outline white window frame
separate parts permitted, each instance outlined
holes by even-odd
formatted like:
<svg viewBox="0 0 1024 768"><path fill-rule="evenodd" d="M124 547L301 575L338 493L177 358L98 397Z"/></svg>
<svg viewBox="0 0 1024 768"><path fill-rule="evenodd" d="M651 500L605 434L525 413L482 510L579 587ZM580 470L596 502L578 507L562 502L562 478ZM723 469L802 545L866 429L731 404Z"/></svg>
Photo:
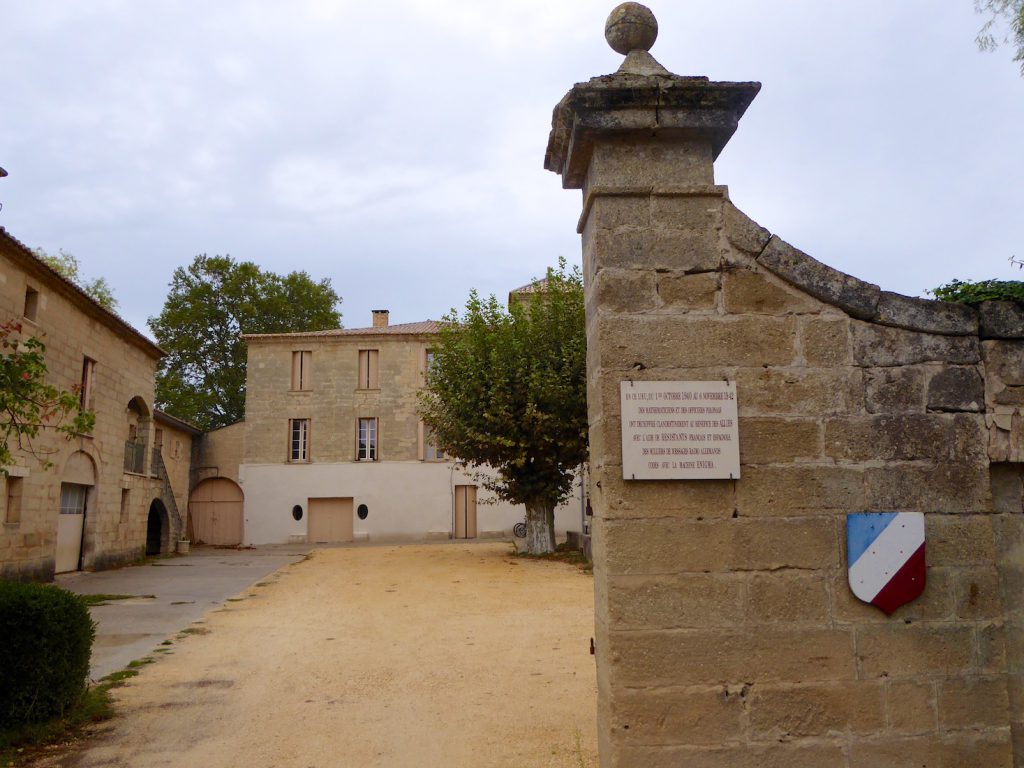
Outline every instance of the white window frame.
<svg viewBox="0 0 1024 768"><path fill-rule="evenodd" d="M356 449L356 461L377 461L379 456L379 421L377 417L360 417L357 422Z"/></svg>
<svg viewBox="0 0 1024 768"><path fill-rule="evenodd" d="M290 463L303 463L309 461L309 442L310 422L308 418L289 419L289 429L288 434L289 446L288 455Z"/></svg>

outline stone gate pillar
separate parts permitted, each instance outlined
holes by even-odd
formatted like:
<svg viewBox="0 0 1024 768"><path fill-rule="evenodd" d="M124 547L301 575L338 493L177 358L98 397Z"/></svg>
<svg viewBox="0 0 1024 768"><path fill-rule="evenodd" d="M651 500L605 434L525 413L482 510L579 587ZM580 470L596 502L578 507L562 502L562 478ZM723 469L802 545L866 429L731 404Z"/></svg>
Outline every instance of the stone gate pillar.
<svg viewBox="0 0 1024 768"><path fill-rule="evenodd" d="M898 296L831 269L773 236L730 205L726 188L715 184L713 164L761 86L672 75L648 54L658 28L644 6L627 2L610 15L606 38L626 58L618 72L576 85L555 108L544 166L560 175L565 188L582 189L581 232L586 303L600 765L607 767L767 768L1011 766L1014 759L1010 725L1019 722L1020 638L1020 575L1022 571L1020 465L999 465L1016 493L1001 512L991 502L988 422L998 382L986 373L977 313L970 308ZM620 388L626 381L723 381L736 383L741 476L728 479L624 480ZM921 598L889 616L855 598L847 584L845 515L866 512L923 513L928 535L928 586ZM1014 363L998 370L1024 370L1024 342L1013 341Z"/></svg>

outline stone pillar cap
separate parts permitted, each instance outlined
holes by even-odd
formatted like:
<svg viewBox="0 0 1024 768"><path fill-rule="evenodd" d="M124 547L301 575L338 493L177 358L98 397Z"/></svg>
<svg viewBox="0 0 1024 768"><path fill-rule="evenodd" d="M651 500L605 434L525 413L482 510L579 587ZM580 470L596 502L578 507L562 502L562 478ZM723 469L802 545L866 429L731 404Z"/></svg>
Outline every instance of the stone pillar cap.
<svg viewBox="0 0 1024 768"><path fill-rule="evenodd" d="M587 172L595 138L631 134L676 136L709 142L715 160L736 130L739 120L762 86L756 82L712 82L706 77L684 77L670 73L647 52L657 38L657 23L651 11L638 3L630 2L614 8L606 23L606 38L614 50L626 53L626 59L616 73L594 78L585 83L576 84L554 109L544 164L545 168L561 175L564 188L581 188Z"/></svg>

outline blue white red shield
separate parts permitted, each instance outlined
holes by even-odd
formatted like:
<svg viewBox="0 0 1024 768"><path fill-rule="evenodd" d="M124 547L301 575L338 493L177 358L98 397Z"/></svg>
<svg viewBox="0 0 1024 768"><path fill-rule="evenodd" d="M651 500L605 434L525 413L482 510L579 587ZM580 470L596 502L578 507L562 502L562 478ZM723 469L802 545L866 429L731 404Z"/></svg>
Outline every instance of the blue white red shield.
<svg viewBox="0 0 1024 768"><path fill-rule="evenodd" d="M887 513L860 513L847 515L847 546L849 583L852 591L860 600L876 606L891 615L897 608L921 595L925 586L926 574L924 513Z"/></svg>

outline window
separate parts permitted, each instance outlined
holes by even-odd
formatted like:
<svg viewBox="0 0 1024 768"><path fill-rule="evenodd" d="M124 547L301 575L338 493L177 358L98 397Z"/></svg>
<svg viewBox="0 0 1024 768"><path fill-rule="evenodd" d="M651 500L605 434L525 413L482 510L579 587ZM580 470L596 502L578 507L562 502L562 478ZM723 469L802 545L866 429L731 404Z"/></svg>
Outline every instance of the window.
<svg viewBox="0 0 1024 768"><path fill-rule="evenodd" d="M91 408L94 376L96 362L86 356L83 360L80 388L80 405L82 409L88 410Z"/></svg>
<svg viewBox="0 0 1024 768"><path fill-rule="evenodd" d="M357 387L359 389L377 389L379 386L379 350L359 350L359 377Z"/></svg>
<svg viewBox="0 0 1024 768"><path fill-rule="evenodd" d="M122 489L121 494L120 513L119 522L122 524L127 523L129 519L130 503L130 489Z"/></svg>
<svg viewBox="0 0 1024 768"><path fill-rule="evenodd" d="M290 445L289 460L293 462L303 462L309 460L309 419L292 419L290 422Z"/></svg>
<svg viewBox="0 0 1024 768"><path fill-rule="evenodd" d="M423 442L422 459L425 461L443 461L446 457L444 451L437 446L436 438L430 429L422 424L422 435Z"/></svg>
<svg viewBox="0 0 1024 768"><path fill-rule="evenodd" d="M292 351L292 365L291 390L296 391L307 391L311 389L311 351Z"/></svg>
<svg viewBox="0 0 1024 768"><path fill-rule="evenodd" d="M89 486L66 483L61 483L60 514L75 515L84 515L85 513Z"/></svg>
<svg viewBox="0 0 1024 768"><path fill-rule="evenodd" d="M21 514L22 486L23 481L21 477L11 476L6 477L6 504L4 518L4 522L8 524L20 524Z"/></svg>
<svg viewBox="0 0 1024 768"><path fill-rule="evenodd" d="M27 320L35 321L37 316L39 299L39 295L38 291L30 287L26 287L24 307L23 315Z"/></svg>
<svg viewBox="0 0 1024 768"><path fill-rule="evenodd" d="M377 461L377 432L378 422L377 418L360 418L358 424L358 432L357 459L363 461Z"/></svg>

